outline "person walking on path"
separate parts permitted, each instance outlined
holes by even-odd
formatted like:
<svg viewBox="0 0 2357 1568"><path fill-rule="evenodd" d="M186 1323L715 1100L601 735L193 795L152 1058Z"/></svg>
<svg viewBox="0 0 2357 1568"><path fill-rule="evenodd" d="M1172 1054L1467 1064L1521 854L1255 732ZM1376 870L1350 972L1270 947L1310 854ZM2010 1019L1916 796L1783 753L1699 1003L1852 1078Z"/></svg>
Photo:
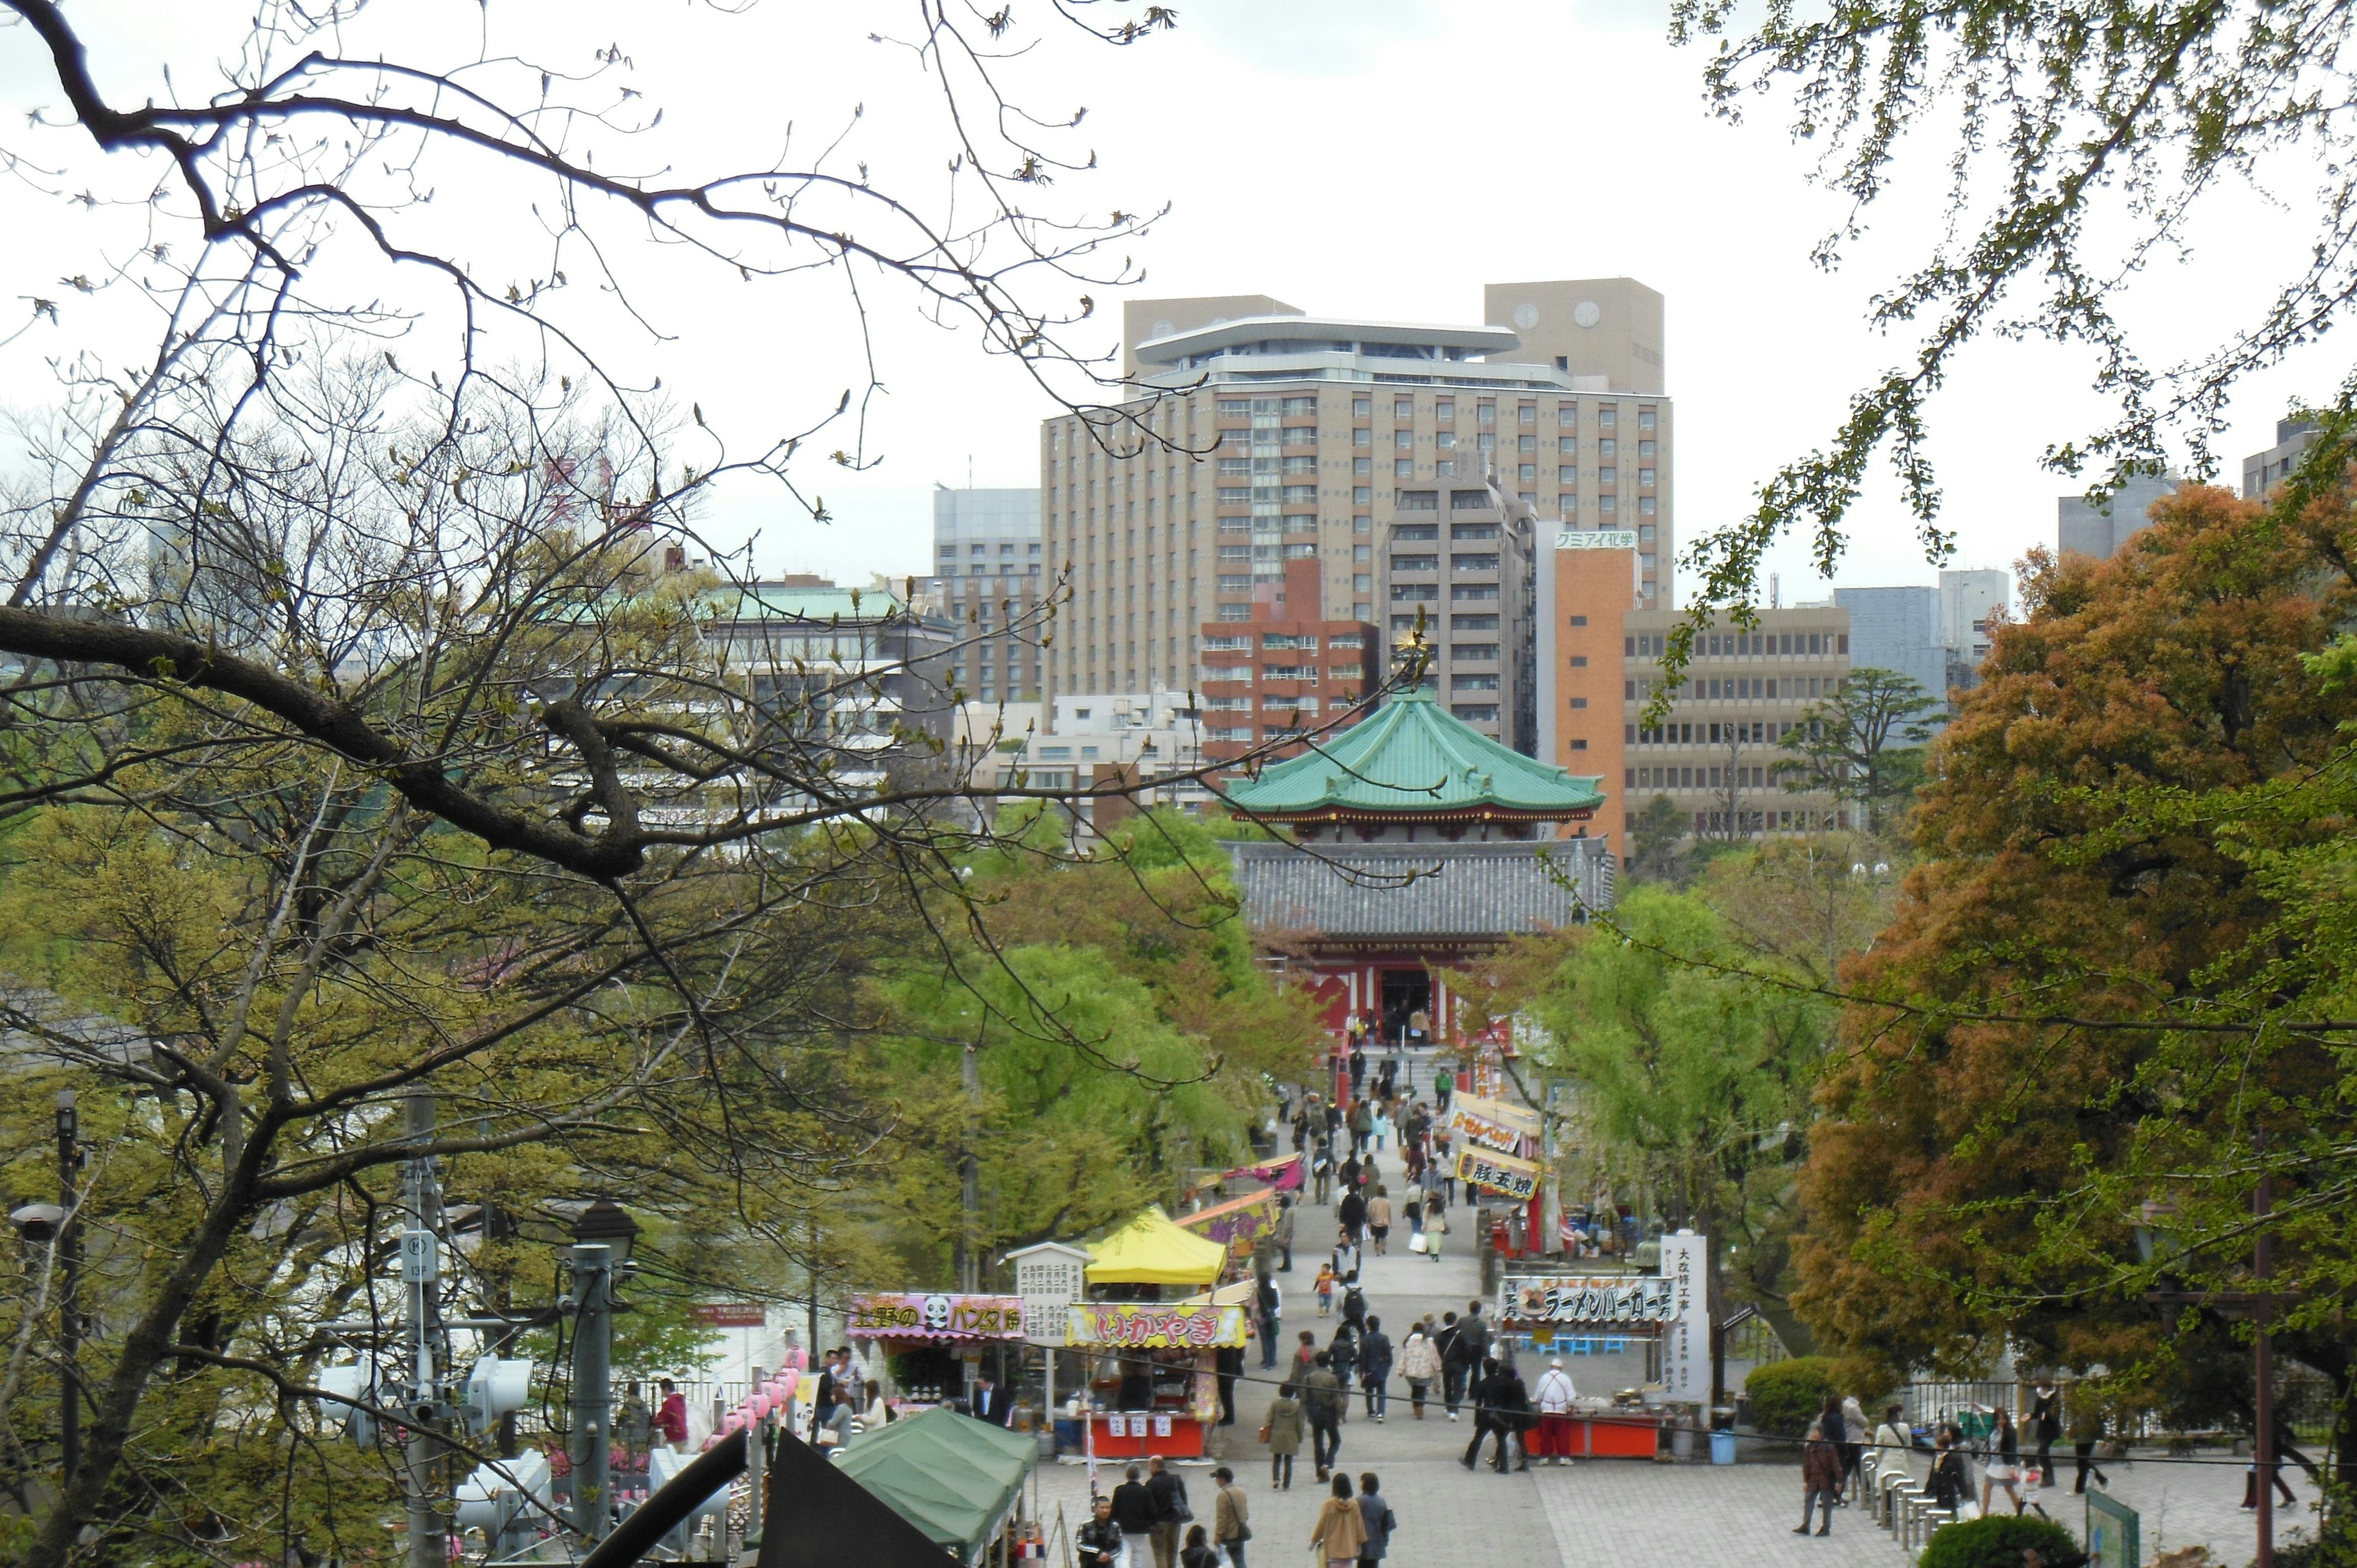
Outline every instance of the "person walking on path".
<svg viewBox="0 0 2357 1568"><path fill-rule="evenodd" d="M1350 1122L1353 1154L1363 1155L1372 1144L1374 1122L1372 1108L1367 1101L1357 1098L1360 1079L1363 1078L1363 1056L1354 1057L1353 1090L1355 1103Z"/></svg>
<svg viewBox="0 0 2357 1568"><path fill-rule="evenodd" d="M1569 1465L1571 1414L1577 1395L1560 1357L1551 1359L1534 1392L1537 1408L1537 1440L1529 1452L1543 1456L1545 1463L1561 1466Z"/></svg>
<svg viewBox="0 0 2357 1568"><path fill-rule="evenodd" d="M1197 1523L1189 1528L1185 1545L1179 1553L1178 1568L1221 1568L1221 1555L1209 1541L1206 1527Z"/></svg>
<svg viewBox="0 0 2357 1568"><path fill-rule="evenodd" d="M1943 1428L1935 1437L1935 1455L1926 1486L1935 1508L1953 1511L1959 1510L1971 1491L1964 1457L1954 1447L1955 1435L1953 1430Z"/></svg>
<svg viewBox="0 0 2357 1568"><path fill-rule="evenodd" d="M1313 1200L1320 1206L1329 1201L1329 1190L1334 1172L1329 1143L1321 1137L1309 1158L1310 1171L1313 1181Z"/></svg>
<svg viewBox="0 0 2357 1568"><path fill-rule="evenodd" d="M1478 1368L1480 1353L1478 1341L1470 1337L1454 1312L1444 1313L1442 1327L1437 1337L1439 1353L1443 1367L1443 1399L1449 1421L1456 1422L1473 1371Z"/></svg>
<svg viewBox="0 0 2357 1568"><path fill-rule="evenodd" d="M1262 1430L1262 1437L1271 1455L1271 1489L1289 1489L1295 1462L1303 1435L1304 1410L1296 1384L1290 1381L1281 1384Z"/></svg>
<svg viewBox="0 0 2357 1568"><path fill-rule="evenodd" d="M1250 1539L1248 1496L1235 1482L1233 1472L1223 1465L1211 1472L1218 1488L1214 1503L1214 1520L1211 1534L1213 1544L1225 1555L1228 1568L1246 1568L1246 1544Z"/></svg>
<svg viewBox="0 0 2357 1568"><path fill-rule="evenodd" d="M687 1442L689 1426L685 1399L673 1380L666 1378L660 1380L661 1400L653 1417L654 1428L674 1451L683 1450Z"/></svg>
<svg viewBox="0 0 2357 1568"><path fill-rule="evenodd" d="M1820 1510L1822 1520L1814 1533L1819 1536L1829 1536L1831 1513L1838 1496L1841 1485L1840 1460L1833 1442L1827 1440L1822 1421L1810 1427L1803 1452L1803 1510L1801 1522L1792 1533L1806 1535L1811 1533L1809 1520L1812 1510Z"/></svg>
<svg viewBox="0 0 2357 1568"><path fill-rule="evenodd" d="M1387 1380L1393 1368L1394 1349L1389 1338L1381 1331L1381 1318L1369 1316L1360 1341L1359 1355L1359 1374L1364 1392L1366 1412L1379 1423L1384 1422L1387 1410Z"/></svg>
<svg viewBox="0 0 2357 1568"><path fill-rule="evenodd" d="M1313 1369L1317 1355L1314 1332L1305 1330L1299 1333L1297 1345L1294 1355L1291 1380L1297 1386L1304 1385L1308 1373Z"/></svg>
<svg viewBox="0 0 2357 1568"><path fill-rule="evenodd" d="M1996 1424L1989 1436L1989 1457L1984 1468L1980 1501L1982 1516L1988 1515L1994 1489L2001 1487L2012 1500L2014 1514L2021 1514L2024 1505L2018 1483L2020 1452L2018 1434L2010 1411L2000 1409L1996 1412Z"/></svg>
<svg viewBox="0 0 2357 1568"><path fill-rule="evenodd" d="M1424 1232L1426 1243L1426 1254L1435 1264L1440 1261L1445 1239L1449 1228L1442 1195L1437 1187L1427 1191L1424 1207Z"/></svg>
<svg viewBox="0 0 2357 1568"><path fill-rule="evenodd" d="M1484 1359L1480 1376L1469 1390L1474 1404L1475 1432L1461 1462L1467 1470L1476 1469L1483 1443L1494 1434L1497 1443L1493 1467L1498 1474L1508 1473L1512 1439L1500 1402L1506 1396L1503 1375L1495 1359Z"/></svg>
<svg viewBox="0 0 2357 1568"><path fill-rule="evenodd" d="M2072 1491L2075 1496L2084 1494L2091 1472L2099 1484L2108 1488L2108 1477L2095 1463L2095 1453L2103 1436L2104 1422L2101 1410L2092 1400L2083 1401L2084 1408L2074 1414L2072 1432L2076 1473Z"/></svg>
<svg viewBox="0 0 2357 1568"><path fill-rule="evenodd" d="M1894 1402L1886 1406L1882 1422L1874 1432L1873 1440L1878 1460L1878 1477L1895 1467L1905 1473L1909 1470L1908 1455L1912 1444L1901 1420L1903 1406Z"/></svg>
<svg viewBox="0 0 2357 1568"><path fill-rule="evenodd" d="M1112 1520L1123 1534L1125 1557L1124 1568L1142 1568L1152 1549L1152 1534L1157 1513L1150 1492L1141 1480L1142 1467L1133 1464L1125 1468L1124 1482L1114 1487L1112 1496Z"/></svg>
<svg viewBox="0 0 2357 1568"><path fill-rule="evenodd" d="M1278 1343L1282 1329L1282 1291L1276 1281L1271 1276L1263 1275L1255 1282L1262 1352L1261 1369L1273 1370L1277 1367Z"/></svg>
<svg viewBox="0 0 2357 1568"><path fill-rule="evenodd" d="M1341 1318L1358 1332L1363 1334L1369 1305L1355 1272L1346 1278L1343 1287L1340 1309Z"/></svg>
<svg viewBox="0 0 2357 1568"><path fill-rule="evenodd" d="M1846 1482L1847 1465L1843 1463L1849 1441L1849 1430L1838 1396L1828 1391L1823 1401L1818 1420L1824 1442L1832 1445L1837 1463L1842 1466L1840 1474ZM1838 1487L1832 1506L1837 1507L1846 1506Z"/></svg>
<svg viewBox="0 0 2357 1568"><path fill-rule="evenodd" d="M1318 1480L1326 1481L1339 1450L1342 1390L1326 1352L1318 1352L1303 1390L1303 1410L1310 1430L1313 1451L1313 1466Z"/></svg>
<svg viewBox="0 0 2357 1568"><path fill-rule="evenodd" d="M1330 1568L1354 1568L1366 1538L1364 1517L1351 1493L1350 1477L1338 1474L1331 1478L1331 1495L1322 1507L1309 1542Z"/></svg>
<svg viewBox="0 0 2357 1568"><path fill-rule="evenodd" d="M1359 1359L1359 1332L1357 1325L1346 1319L1339 1326L1328 1348L1329 1363L1336 1378L1340 1394L1340 1407L1337 1412L1338 1423L1347 1420L1349 1397Z"/></svg>
<svg viewBox="0 0 2357 1568"><path fill-rule="evenodd" d="M1350 1243L1357 1244L1369 1218L1367 1201L1356 1189L1347 1186L1338 1206L1337 1214L1342 1238Z"/></svg>
<svg viewBox="0 0 2357 1568"><path fill-rule="evenodd" d="M1386 1240L1393 1220L1393 1209L1386 1187L1379 1184L1365 1204L1365 1219L1375 1256L1386 1256Z"/></svg>
<svg viewBox="0 0 2357 1568"><path fill-rule="evenodd" d="M2037 1444L2036 1459L2041 1487L2051 1487L2056 1484L2051 1449L2061 1434L2061 1394L2050 1374L2041 1375L2033 1391L2033 1400L2028 1419Z"/></svg>
<svg viewBox="0 0 2357 1568"><path fill-rule="evenodd" d="M1397 1521L1387 1502L1380 1494L1378 1476L1370 1472L1361 1474L1359 1504L1366 1534L1357 1560L1362 1568L1381 1561L1386 1556L1390 1536L1397 1527Z"/></svg>
<svg viewBox="0 0 2357 1568"><path fill-rule="evenodd" d="M1154 1502L1155 1519L1151 1535L1157 1568L1175 1568L1182 1528L1192 1517L1182 1478L1168 1468L1164 1457L1158 1455L1149 1455L1147 1490Z"/></svg>
<svg viewBox="0 0 2357 1568"><path fill-rule="evenodd" d="M1280 1208L1273 1238L1283 1254L1278 1272L1289 1273L1293 1265L1292 1253L1294 1243L1297 1210L1292 1197L1288 1195L1279 1199Z"/></svg>
<svg viewBox="0 0 2357 1568"><path fill-rule="evenodd" d="M1860 1402L1854 1393L1845 1397L1841 1404L1846 1441L1839 1449L1843 1464L1845 1492L1844 1507L1850 1490L1862 1487L1863 1483L1859 1474L1865 1444L1869 1433L1869 1423Z"/></svg>
<svg viewBox="0 0 2357 1568"><path fill-rule="evenodd" d="M1410 1233L1412 1250L1421 1251L1423 1248L1415 1246L1413 1238L1421 1235L1423 1230L1423 1207L1420 1188L1414 1182L1414 1173L1410 1172L1410 1183L1402 1205L1403 1216Z"/></svg>
<svg viewBox="0 0 2357 1568"><path fill-rule="evenodd" d="M1442 1369L1439 1354L1430 1334L1423 1324L1419 1324L1409 1332L1400 1349L1399 1369L1409 1389L1414 1420L1424 1420L1426 1403L1430 1384L1441 1376Z"/></svg>

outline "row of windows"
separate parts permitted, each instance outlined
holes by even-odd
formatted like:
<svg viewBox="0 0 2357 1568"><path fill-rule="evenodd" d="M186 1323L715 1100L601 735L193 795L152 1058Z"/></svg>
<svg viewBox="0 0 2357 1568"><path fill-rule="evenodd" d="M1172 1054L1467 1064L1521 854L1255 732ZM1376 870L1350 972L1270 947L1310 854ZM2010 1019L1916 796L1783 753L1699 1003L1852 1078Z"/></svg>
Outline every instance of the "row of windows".
<svg viewBox="0 0 2357 1568"><path fill-rule="evenodd" d="M1439 599L1439 586L1436 584L1406 584L1394 583L1391 591L1391 601L1395 604L1433 603ZM1456 603L1496 602L1501 595L1498 585L1455 584L1450 585L1449 599Z"/></svg>
<svg viewBox="0 0 2357 1568"><path fill-rule="evenodd" d="M1813 699L1834 694L1841 683L1838 677L1732 678L1706 677L1691 679L1680 693L1684 699L1709 701L1791 700ZM1624 681L1624 699L1631 701L1650 699L1660 684L1650 679L1629 679Z"/></svg>
<svg viewBox="0 0 2357 1568"><path fill-rule="evenodd" d="M1798 723L1773 721L1675 723L1644 728L1634 725L1624 725L1624 742L1630 745L1686 746L1704 745L1780 744L1787 735L1804 726Z"/></svg>
<svg viewBox="0 0 2357 1568"><path fill-rule="evenodd" d="M1830 655L1849 653L1849 639L1847 633L1786 632L1782 633L1707 633L1696 638L1695 654L1706 658ZM1624 655L1631 657L1658 657L1667 652L1668 634L1648 633L1624 638Z"/></svg>

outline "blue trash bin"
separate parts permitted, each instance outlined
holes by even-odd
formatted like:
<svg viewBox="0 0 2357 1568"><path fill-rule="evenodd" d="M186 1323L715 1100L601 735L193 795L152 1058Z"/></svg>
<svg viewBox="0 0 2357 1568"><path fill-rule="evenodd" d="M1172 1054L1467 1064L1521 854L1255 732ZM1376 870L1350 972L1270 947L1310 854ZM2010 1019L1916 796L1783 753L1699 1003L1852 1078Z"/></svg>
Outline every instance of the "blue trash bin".
<svg viewBox="0 0 2357 1568"><path fill-rule="evenodd" d="M1715 1466L1731 1466L1736 1462L1737 1434L1730 1431L1715 1431L1710 1434L1711 1446L1710 1462Z"/></svg>

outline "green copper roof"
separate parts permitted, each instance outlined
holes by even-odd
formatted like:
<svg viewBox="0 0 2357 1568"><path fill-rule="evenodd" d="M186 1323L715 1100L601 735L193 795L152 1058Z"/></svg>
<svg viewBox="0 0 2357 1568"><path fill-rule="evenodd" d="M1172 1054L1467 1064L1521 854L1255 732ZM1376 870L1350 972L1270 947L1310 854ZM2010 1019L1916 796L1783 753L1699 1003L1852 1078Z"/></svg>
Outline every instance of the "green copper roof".
<svg viewBox="0 0 2357 1568"><path fill-rule="evenodd" d="M1603 803L1599 777L1581 777L1521 755L1444 712L1426 691L1417 690L1394 695L1374 714L1323 741L1319 749L1268 766L1257 779L1239 779L1227 789L1228 800L1246 813L1281 817L1311 814L1415 817L1490 810L1508 816L1566 818L1594 811Z"/></svg>

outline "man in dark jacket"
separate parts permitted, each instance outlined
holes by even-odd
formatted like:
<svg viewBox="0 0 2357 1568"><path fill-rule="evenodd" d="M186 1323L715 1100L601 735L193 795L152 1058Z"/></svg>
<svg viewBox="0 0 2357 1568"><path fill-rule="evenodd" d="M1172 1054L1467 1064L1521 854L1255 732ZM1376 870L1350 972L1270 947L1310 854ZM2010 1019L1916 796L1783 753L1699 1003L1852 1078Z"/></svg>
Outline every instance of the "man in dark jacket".
<svg viewBox="0 0 2357 1568"><path fill-rule="evenodd" d="M1092 1518L1082 1525L1074 1540L1080 1568L1114 1568L1124 1550L1124 1535L1112 1517L1110 1498L1099 1497L1093 1502Z"/></svg>
<svg viewBox="0 0 2357 1568"><path fill-rule="evenodd" d="M1367 1209L1364 1198L1355 1187L1347 1185L1338 1206L1337 1215L1341 1230L1354 1244L1361 1238L1366 1219ZM1345 1170L1349 1172L1355 1162L1346 1162Z"/></svg>
<svg viewBox="0 0 2357 1568"><path fill-rule="evenodd" d="M1176 1568L1182 1525L1192 1517L1182 1479L1167 1466L1162 1455L1149 1455L1146 1488L1154 1505L1155 1516L1151 1535L1157 1568Z"/></svg>
<svg viewBox="0 0 2357 1568"><path fill-rule="evenodd" d="M1482 1357L1478 1330L1451 1313L1444 1315L1444 1326L1438 1337L1443 1367L1444 1400L1450 1421L1456 1421L1472 1373Z"/></svg>
<svg viewBox="0 0 2357 1568"><path fill-rule="evenodd" d="M1501 1402L1508 1396L1507 1379L1494 1360L1485 1360L1470 1391L1475 1409L1475 1432L1461 1462L1468 1470L1475 1469L1483 1443L1494 1434L1497 1446L1492 1466L1500 1474L1507 1473L1511 1434Z"/></svg>
<svg viewBox="0 0 2357 1568"><path fill-rule="evenodd" d="M1394 1362L1394 1350L1391 1341L1382 1331L1380 1317L1370 1316L1366 1320L1359 1348L1359 1375L1364 1390L1366 1412L1380 1423L1384 1421L1387 1403L1386 1382Z"/></svg>
<svg viewBox="0 0 2357 1568"><path fill-rule="evenodd" d="M1316 1352L1313 1366L1303 1383L1302 1404L1312 1431L1314 1464L1319 1482L1327 1481L1331 1464L1339 1452L1339 1429L1343 1395L1327 1352Z"/></svg>
<svg viewBox="0 0 2357 1568"><path fill-rule="evenodd" d="M1113 1521L1121 1531L1129 1558L1124 1568L1141 1568L1151 1551L1152 1530L1156 1521L1156 1509L1152 1495L1141 1478L1141 1467L1134 1464L1125 1468L1124 1482L1114 1487L1111 1499Z"/></svg>

